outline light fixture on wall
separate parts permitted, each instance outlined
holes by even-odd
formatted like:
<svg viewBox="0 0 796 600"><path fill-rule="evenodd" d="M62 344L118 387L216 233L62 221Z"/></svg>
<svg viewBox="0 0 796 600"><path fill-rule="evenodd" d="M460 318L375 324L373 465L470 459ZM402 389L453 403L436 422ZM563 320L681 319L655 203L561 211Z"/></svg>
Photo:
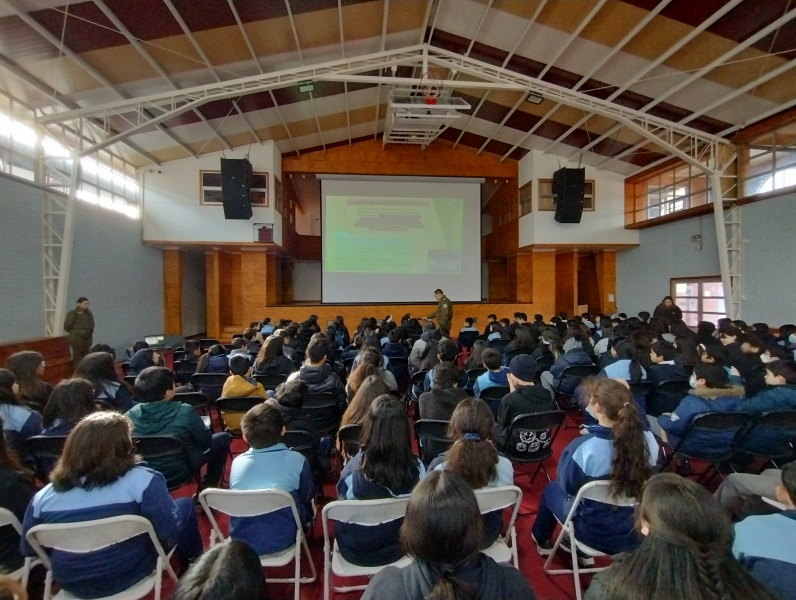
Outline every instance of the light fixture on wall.
<svg viewBox="0 0 796 600"><path fill-rule="evenodd" d="M313 82L309 81L310 82L303 82L299 83L299 92L306 93L310 93L314 91L314 86Z"/></svg>
<svg viewBox="0 0 796 600"><path fill-rule="evenodd" d="M536 105L541 104L544 99L542 95L532 91L527 95L526 101Z"/></svg>

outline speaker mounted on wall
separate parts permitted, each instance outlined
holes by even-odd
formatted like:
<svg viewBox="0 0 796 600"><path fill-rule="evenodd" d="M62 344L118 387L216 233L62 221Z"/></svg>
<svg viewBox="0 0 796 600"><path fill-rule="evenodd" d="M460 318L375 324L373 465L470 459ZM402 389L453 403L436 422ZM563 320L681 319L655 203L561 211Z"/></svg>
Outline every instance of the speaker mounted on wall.
<svg viewBox="0 0 796 600"><path fill-rule="evenodd" d="M561 223L580 223L583 210L585 183L585 168L562 168L553 173L553 194L555 198L555 221Z"/></svg>
<svg viewBox="0 0 796 600"><path fill-rule="evenodd" d="M249 220L253 216L250 192L252 184L252 166L248 159L231 159L221 158L222 199L225 219Z"/></svg>

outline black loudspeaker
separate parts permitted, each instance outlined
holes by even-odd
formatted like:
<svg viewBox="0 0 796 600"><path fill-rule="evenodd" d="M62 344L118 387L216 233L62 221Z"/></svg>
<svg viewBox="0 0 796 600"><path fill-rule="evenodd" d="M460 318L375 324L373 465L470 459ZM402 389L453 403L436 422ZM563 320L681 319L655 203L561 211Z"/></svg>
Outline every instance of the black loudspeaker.
<svg viewBox="0 0 796 600"><path fill-rule="evenodd" d="M560 223L580 223L583 209L585 180L585 168L561 168L553 174L553 193L556 198L555 205L555 220Z"/></svg>
<svg viewBox="0 0 796 600"><path fill-rule="evenodd" d="M234 219L247 220L253 216L250 192L252 181L252 165L247 159L229 159L221 158L221 171L223 206L225 219Z"/></svg>

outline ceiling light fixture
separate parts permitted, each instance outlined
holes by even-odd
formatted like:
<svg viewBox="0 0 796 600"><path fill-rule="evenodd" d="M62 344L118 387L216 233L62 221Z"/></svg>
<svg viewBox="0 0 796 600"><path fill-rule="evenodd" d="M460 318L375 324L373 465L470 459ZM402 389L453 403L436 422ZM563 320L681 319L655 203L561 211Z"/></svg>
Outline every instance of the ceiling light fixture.
<svg viewBox="0 0 796 600"><path fill-rule="evenodd" d="M306 93L310 93L314 91L314 86L313 82L303 82L301 83L300 83L298 88L299 92Z"/></svg>
<svg viewBox="0 0 796 600"><path fill-rule="evenodd" d="M532 91L527 95L526 101L536 105L541 104L544 99L542 95Z"/></svg>

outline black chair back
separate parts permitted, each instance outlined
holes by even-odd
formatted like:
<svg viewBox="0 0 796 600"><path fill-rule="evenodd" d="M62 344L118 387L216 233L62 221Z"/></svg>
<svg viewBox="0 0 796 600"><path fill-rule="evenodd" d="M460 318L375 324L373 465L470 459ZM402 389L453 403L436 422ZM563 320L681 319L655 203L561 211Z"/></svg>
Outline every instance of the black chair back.
<svg viewBox="0 0 796 600"><path fill-rule="evenodd" d="M507 347L511 340L505 339L494 339L489 342L489 347L493 348L497 350L502 353L506 347Z"/></svg>
<svg viewBox="0 0 796 600"><path fill-rule="evenodd" d="M200 339L199 343L200 345L200 349L202 353L206 352L211 346L216 345L221 343L217 339L207 338L205 339Z"/></svg>
<svg viewBox="0 0 796 600"><path fill-rule="evenodd" d="M183 478L168 477L166 473L163 474L166 479L167 486L170 492L194 480L197 485L197 494L201 487L201 476L199 470L192 465L187 449L182 441L176 437L170 436L134 436L133 441L137 452L144 460L175 459L184 463L184 472L190 474Z"/></svg>
<svg viewBox="0 0 796 600"><path fill-rule="evenodd" d="M487 368L474 368L466 371L467 376L468 380L466 387L468 389L472 389L477 378L487 372Z"/></svg>
<svg viewBox="0 0 796 600"><path fill-rule="evenodd" d="M280 441L291 450L298 452L304 456L311 465L315 462L315 439L310 432L303 430L286 430Z"/></svg>
<svg viewBox="0 0 796 600"><path fill-rule="evenodd" d="M408 358L404 357L388 357L390 369L394 376L400 389L405 384L409 371L409 367Z"/></svg>
<svg viewBox="0 0 796 600"><path fill-rule="evenodd" d="M505 442L503 449L503 454L512 461L520 463L537 462L549 458L552 454L552 445L565 420L566 412L559 410L536 413L520 414L513 418L504 436Z"/></svg>
<svg viewBox="0 0 796 600"><path fill-rule="evenodd" d="M753 419L751 415L744 413L725 413L716 412L699 414L694 417L673 453L681 452L681 448L688 442L689 437L708 432L715 433L722 432L733 435L730 442L723 453L717 453L710 456L699 455L692 453L687 456L691 458L718 463L729 461L735 453L737 445L746 432Z"/></svg>
<svg viewBox="0 0 796 600"><path fill-rule="evenodd" d="M123 361L120 366L124 376L128 376L129 370L130 361Z"/></svg>
<svg viewBox="0 0 796 600"><path fill-rule="evenodd" d="M499 411L501 402L504 396L510 392L510 388L507 386L497 386L484 389L480 393L480 398L487 403L495 418L497 418Z"/></svg>
<svg viewBox="0 0 796 600"><path fill-rule="evenodd" d="M123 378L125 382L133 388L135 387L135 384L137 376L135 375L125 375Z"/></svg>
<svg viewBox="0 0 796 600"><path fill-rule="evenodd" d="M689 380L672 380L659 383L648 395L647 400L647 413L652 416L659 416L664 413L671 413L676 409L680 402L691 390Z"/></svg>
<svg viewBox="0 0 796 600"><path fill-rule="evenodd" d="M207 396L209 404L213 404L221 395L223 387L228 377L228 374L218 373L194 373L191 377L191 384L197 389Z"/></svg>
<svg viewBox="0 0 796 600"><path fill-rule="evenodd" d="M740 446L746 451L760 457L779 462L789 462L796 457L796 409L781 409L765 412L758 416L746 435L740 442ZM759 433L765 435L767 451L762 451L755 446L757 441L753 436Z"/></svg>
<svg viewBox="0 0 796 600"><path fill-rule="evenodd" d="M304 409L309 415L321 434L335 432L339 426L341 416L338 411L336 397L331 393L321 393L319 394L310 394L307 400L304 404Z"/></svg>
<svg viewBox="0 0 796 600"><path fill-rule="evenodd" d="M215 402L215 406L222 424L226 430L235 437L241 437L242 433L238 428L234 426L230 427L226 418L230 414L240 415L240 418L252 408L264 402L264 398L255 396L256 397L220 397Z"/></svg>
<svg viewBox="0 0 796 600"><path fill-rule="evenodd" d="M175 349L172 354L174 362L179 361L183 358L182 357L186 355L186 351L182 349Z"/></svg>
<svg viewBox="0 0 796 600"><path fill-rule="evenodd" d="M183 361L174 359L172 370L173 370L175 374L180 375L189 376L193 375L196 371L197 365L197 361Z"/></svg>
<svg viewBox="0 0 796 600"><path fill-rule="evenodd" d="M281 375L277 374L271 375L261 375L255 374L254 378L257 382L261 383L266 390L274 390L281 384L287 382L287 375Z"/></svg>
<svg viewBox="0 0 796 600"><path fill-rule="evenodd" d="M48 481L49 474L63 452L67 436L44 436L40 435L27 438L23 444L24 452L32 458L35 464L36 470L36 475L43 481Z"/></svg>
<svg viewBox="0 0 796 600"><path fill-rule="evenodd" d="M450 422L441 420L422 419L414 422L414 432L420 454L420 457L424 464L428 467L431 462L441 454L447 451L454 442L447 438L447 429Z"/></svg>
<svg viewBox="0 0 796 600"><path fill-rule="evenodd" d="M340 428L338 432L338 438L340 446L348 457L354 456L360 450L360 438L362 430L362 424L349 424Z"/></svg>
<svg viewBox="0 0 796 600"><path fill-rule="evenodd" d="M306 359L306 355L304 351L295 350L290 358L294 363L298 367L302 366Z"/></svg>
<svg viewBox="0 0 796 600"><path fill-rule="evenodd" d="M570 396L569 392L565 393L560 389L566 381L566 387L573 390L579 385L582 380L598 374L600 370L596 365L573 365L565 367L563 371L554 395L557 399L560 395Z"/></svg>
<svg viewBox="0 0 796 600"><path fill-rule="evenodd" d="M343 360L343 364L345 371L346 374L350 374L353 369L353 366L355 359L353 356L352 358L348 358Z"/></svg>
<svg viewBox="0 0 796 600"><path fill-rule="evenodd" d="M468 331L466 332L460 332L458 338L458 342L460 346L467 349L471 349L480 334L476 331Z"/></svg>
<svg viewBox="0 0 796 600"><path fill-rule="evenodd" d="M555 362L555 358L551 355L541 355L536 360L536 372L535 381L540 381L541 374L544 372L549 371Z"/></svg>
<svg viewBox="0 0 796 600"><path fill-rule="evenodd" d="M205 409L206 411L208 404L208 399L206 395L200 392L184 392L180 393L176 393L173 400L188 404L194 408Z"/></svg>
<svg viewBox="0 0 796 600"><path fill-rule="evenodd" d="M656 388L651 382L643 381L636 382L628 381L629 388L634 398L638 398L640 397L647 398L645 397Z"/></svg>
<svg viewBox="0 0 796 600"><path fill-rule="evenodd" d="M521 355L525 354L530 355L533 350L525 348L515 348L507 354L506 360L510 362L514 358Z"/></svg>

